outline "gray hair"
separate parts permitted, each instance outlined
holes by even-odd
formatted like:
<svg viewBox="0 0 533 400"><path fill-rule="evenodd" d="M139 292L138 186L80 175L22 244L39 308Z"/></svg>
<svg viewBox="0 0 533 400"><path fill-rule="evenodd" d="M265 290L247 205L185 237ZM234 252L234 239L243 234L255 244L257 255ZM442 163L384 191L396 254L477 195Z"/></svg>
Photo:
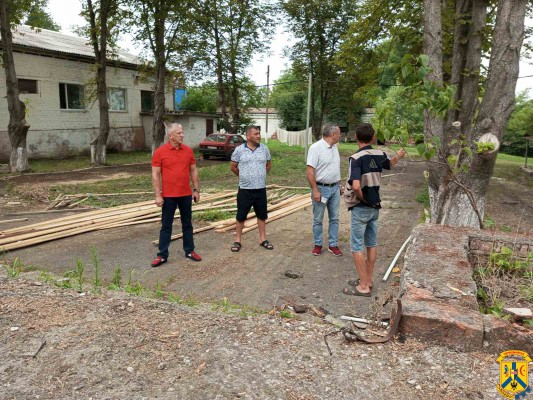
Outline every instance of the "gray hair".
<svg viewBox="0 0 533 400"><path fill-rule="evenodd" d="M183 128L183 126L181 124L173 122L168 124L166 123L164 124L165 128L165 132L167 135L171 132L179 127L179 128Z"/></svg>
<svg viewBox="0 0 533 400"><path fill-rule="evenodd" d="M250 126L246 126L245 130L245 134L248 135L251 131L253 129L260 131L260 126L252 125L248 125Z"/></svg>
<svg viewBox="0 0 533 400"><path fill-rule="evenodd" d="M328 137L334 132L338 130L340 131L340 129L338 125L334 125L328 124L323 127L323 131L322 136L324 137Z"/></svg>

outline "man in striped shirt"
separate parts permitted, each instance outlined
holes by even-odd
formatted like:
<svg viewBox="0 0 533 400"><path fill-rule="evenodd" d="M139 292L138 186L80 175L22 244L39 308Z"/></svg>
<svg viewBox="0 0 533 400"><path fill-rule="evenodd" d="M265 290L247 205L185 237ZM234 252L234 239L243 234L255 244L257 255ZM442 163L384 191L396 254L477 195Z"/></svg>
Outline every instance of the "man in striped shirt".
<svg viewBox="0 0 533 400"><path fill-rule="evenodd" d="M383 168L389 170L406 154L402 148L395 157L389 158L383 151L373 148L372 144L376 142L375 132L371 124L360 124L356 129L356 134L359 150L350 157L350 176L348 181L360 202L351 208L351 229L350 246L354 259L356 269L359 276L358 280L348 282L352 287L343 288L343 294L371 297L372 278L377 252L378 217L381 206L380 191L380 181ZM363 253L363 246L367 251L366 260Z"/></svg>

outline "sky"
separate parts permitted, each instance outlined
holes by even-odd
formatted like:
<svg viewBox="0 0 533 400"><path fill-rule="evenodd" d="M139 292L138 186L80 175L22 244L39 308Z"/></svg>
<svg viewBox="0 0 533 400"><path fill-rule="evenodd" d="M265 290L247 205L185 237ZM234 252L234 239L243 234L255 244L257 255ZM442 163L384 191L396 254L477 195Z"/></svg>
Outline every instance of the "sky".
<svg viewBox="0 0 533 400"><path fill-rule="evenodd" d="M270 83L279 78L282 72L289 67L289 60L283 56L283 49L294 40L289 34L285 32L282 26L276 27L276 33L270 45L270 54L256 55L248 70L250 77L255 81L257 85L266 85L267 81L267 66L270 66ZM72 26L84 24L84 20L79 15L81 8L81 2L77 0L49 0L48 8L54 21L62 27L62 32L68 34L72 34ZM519 76L524 78L518 79L517 84L516 93L519 93L526 89L530 89L529 97L533 97L533 60L520 61L520 71ZM139 50L135 48L131 41L125 38L118 44L124 49L134 54L138 54ZM533 20L530 19L525 22L529 26L533 26Z"/></svg>

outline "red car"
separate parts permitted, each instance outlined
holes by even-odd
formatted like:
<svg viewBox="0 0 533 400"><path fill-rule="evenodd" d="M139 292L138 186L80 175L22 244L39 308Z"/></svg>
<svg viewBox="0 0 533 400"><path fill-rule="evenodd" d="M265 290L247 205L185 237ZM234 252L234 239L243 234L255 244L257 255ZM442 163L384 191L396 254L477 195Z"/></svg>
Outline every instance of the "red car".
<svg viewBox="0 0 533 400"><path fill-rule="evenodd" d="M203 156L204 159L208 159L211 157L223 157L228 160L230 160L232 154L236 147L244 143L245 141L240 135L234 134L229 134L213 133L206 137L203 141L199 143L199 151Z"/></svg>

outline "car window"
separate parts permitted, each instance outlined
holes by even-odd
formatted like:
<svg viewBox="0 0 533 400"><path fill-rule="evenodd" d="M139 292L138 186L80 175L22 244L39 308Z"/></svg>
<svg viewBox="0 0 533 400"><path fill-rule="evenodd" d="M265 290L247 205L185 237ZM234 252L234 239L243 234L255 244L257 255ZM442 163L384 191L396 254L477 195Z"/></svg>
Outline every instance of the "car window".
<svg viewBox="0 0 533 400"><path fill-rule="evenodd" d="M234 143L243 143L244 141L244 139L242 137L238 136L233 136L231 142Z"/></svg>
<svg viewBox="0 0 533 400"><path fill-rule="evenodd" d="M226 140L226 135L218 134L213 134L211 135L210 135L205 139L206 141L217 142L225 142Z"/></svg>

